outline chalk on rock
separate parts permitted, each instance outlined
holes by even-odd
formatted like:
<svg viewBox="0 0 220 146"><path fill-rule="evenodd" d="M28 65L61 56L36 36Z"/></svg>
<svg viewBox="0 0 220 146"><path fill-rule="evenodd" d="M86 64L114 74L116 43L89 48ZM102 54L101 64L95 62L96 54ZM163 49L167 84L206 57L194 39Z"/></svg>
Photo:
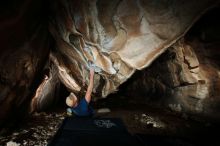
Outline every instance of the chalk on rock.
<svg viewBox="0 0 220 146"><path fill-rule="evenodd" d="M95 69L93 70L98 73L102 71L101 68L97 66L93 63L89 61L89 68Z"/></svg>

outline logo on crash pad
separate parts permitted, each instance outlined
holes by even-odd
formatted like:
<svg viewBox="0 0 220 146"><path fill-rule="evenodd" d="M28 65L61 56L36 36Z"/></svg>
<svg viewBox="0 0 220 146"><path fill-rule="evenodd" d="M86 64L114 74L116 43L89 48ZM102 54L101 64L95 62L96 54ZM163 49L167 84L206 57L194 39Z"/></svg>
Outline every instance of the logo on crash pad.
<svg viewBox="0 0 220 146"><path fill-rule="evenodd" d="M102 128L109 128L116 127L116 124L112 122L110 121L112 120L94 120L94 123L97 127Z"/></svg>

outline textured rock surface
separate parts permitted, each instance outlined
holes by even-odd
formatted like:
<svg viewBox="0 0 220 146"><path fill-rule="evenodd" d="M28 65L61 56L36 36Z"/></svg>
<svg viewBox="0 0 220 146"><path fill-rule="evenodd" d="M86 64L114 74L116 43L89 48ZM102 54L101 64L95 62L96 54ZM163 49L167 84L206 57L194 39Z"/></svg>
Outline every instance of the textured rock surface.
<svg viewBox="0 0 220 146"><path fill-rule="evenodd" d="M205 42L201 40L198 40L198 36L193 36L192 39L188 40L181 39L173 45L163 54L148 68L142 71L138 72L129 80L128 84L122 87L122 90L124 90L126 96L134 97L135 102L140 103L144 101L146 103L153 104L159 106L164 105L168 107L174 111L180 112L197 113L219 119L219 115L217 114L220 110L218 106L220 103L219 86L220 88L219 63L217 58L215 57L219 55L219 41ZM212 35L218 35L213 33ZM212 29L211 27L208 29Z"/></svg>
<svg viewBox="0 0 220 146"><path fill-rule="evenodd" d="M111 1L99 0L97 1L85 0L81 2L74 0L72 1L56 1L52 7L52 12L54 15L50 24L50 30L56 41L56 48L52 54L52 59L58 70L61 82L67 86L69 90L76 93L80 91L84 91L82 85L84 81L88 81L87 76L89 68L89 61L93 62L97 69L97 73L95 77L95 92L101 94L98 96L104 97L117 90L118 86L127 80L134 72L150 65L152 61L165 51L167 47L171 45L186 32L202 13L215 3L207 0L198 3L197 1L175 1L169 0L160 2L156 1L131 0L125 1L115 0ZM190 53L185 60L190 62L193 68L198 62L194 62L190 61L192 57ZM182 80L182 82L191 80L192 76L186 76ZM193 79L191 82L195 82Z"/></svg>
<svg viewBox="0 0 220 146"><path fill-rule="evenodd" d="M22 114L26 113L32 96L35 90L41 75L42 75L42 70L47 60L47 57L49 53L49 33L47 27L47 19L44 15L47 13L46 9L42 6L42 1L31 1L27 0L22 3L16 2L12 5L11 1L3 2L1 3L0 24L0 38L1 42L0 59L0 121L0 125L5 121L7 121L12 118L18 120L25 116Z"/></svg>

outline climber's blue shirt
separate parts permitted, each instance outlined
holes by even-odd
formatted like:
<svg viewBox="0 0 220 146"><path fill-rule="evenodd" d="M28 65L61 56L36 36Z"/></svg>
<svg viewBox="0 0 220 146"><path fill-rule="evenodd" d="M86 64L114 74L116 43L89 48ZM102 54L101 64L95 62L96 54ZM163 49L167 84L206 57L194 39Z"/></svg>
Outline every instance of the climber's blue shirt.
<svg viewBox="0 0 220 146"><path fill-rule="evenodd" d="M90 107L85 98L82 98L76 107L72 108L70 108L72 113L73 113L77 116L92 116L94 113L94 111L91 106Z"/></svg>

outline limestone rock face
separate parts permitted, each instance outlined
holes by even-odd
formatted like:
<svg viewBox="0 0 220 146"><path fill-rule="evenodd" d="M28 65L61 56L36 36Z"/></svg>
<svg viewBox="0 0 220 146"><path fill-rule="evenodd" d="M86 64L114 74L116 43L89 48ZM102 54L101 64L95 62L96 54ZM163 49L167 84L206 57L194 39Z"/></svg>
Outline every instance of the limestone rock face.
<svg viewBox="0 0 220 146"><path fill-rule="evenodd" d="M155 60L151 66L137 73L131 78L126 86L121 89L126 93L126 96L133 97L134 102L138 103L143 102L148 103L152 105L169 107L172 110L179 112L185 112L190 113L203 114L207 116L212 116L212 118L220 118L218 114L219 110L218 106L220 103L219 87L220 83L219 69L220 65L218 61L216 61L215 56L219 54L219 43L214 42L208 44L198 40L194 39L189 42L183 39L181 39L175 43L175 44L168 48L166 52L160 56L157 60Z"/></svg>
<svg viewBox="0 0 220 146"><path fill-rule="evenodd" d="M195 40L189 43L191 50L195 50L192 52L194 52L192 56L195 56L190 61L184 62L187 64L188 68L183 68L183 66L181 70L185 73L179 75L180 80L184 78L188 78L191 80L185 80L184 84L181 85L175 88L173 93L174 101L176 101L186 110L201 113L211 114L214 110L214 116L218 117L219 118L220 117L215 114L216 110L220 110L216 107L216 104L219 104L220 98L219 99L219 94L216 88L219 88L220 78L219 73L218 75L219 69L219 67L217 63L212 59L215 54L210 53L210 51L208 51L213 49L213 47L211 46L207 46L207 44L200 41ZM192 64L196 62L196 66L192 68L189 66L190 62ZM188 48L187 50L189 49L187 46L184 48ZM185 58L189 58L186 55ZM183 65L184 63L179 62ZM215 45L212 46L218 45L214 43ZM187 70L187 72L185 71L183 70ZM206 56L208 55L209 57ZM212 112L210 111L213 110Z"/></svg>
<svg viewBox="0 0 220 146"><path fill-rule="evenodd" d="M200 64L196 54L195 53L194 49L189 45L184 42L179 41L174 45L170 48L167 50L175 54L175 56L172 60L168 60L167 62L169 75L171 80L168 80L164 78L164 83L172 88L174 92L172 96L179 100L178 98L183 98L185 102L181 103L183 106L187 106L188 109L193 110L198 110L198 107L194 106L194 102L193 101L189 102L190 101L186 102L185 99L186 101L189 97L193 100L201 102L200 100L207 98L209 98L211 93L210 77L206 75L206 71L203 67L202 64Z"/></svg>
<svg viewBox="0 0 220 146"><path fill-rule="evenodd" d="M88 71L90 67L90 62L95 66L97 74L95 76L95 87L94 92L99 97L105 97L111 93L117 91L118 86L127 80L136 70L140 70L148 66L170 46L178 39L182 37L185 33L199 17L209 8L215 4L215 1L205 0L199 3L195 0L189 1L180 0L178 1L170 0L159 2L160 1L130 0L126 1L114 0L109 1L103 0L87 0L79 1L75 0L71 1L59 0L52 4L52 13L50 25L50 31L56 41L56 49L51 54L51 59L57 68L61 82L73 93L84 92L86 88L82 86L85 81L88 85ZM187 74L178 81L174 73L172 86L178 86L178 84L186 82L195 83L197 74L185 73L188 72L196 72L198 64L197 60L192 59L194 54L190 49L186 49L180 55L178 59L182 62L187 62L183 66L178 67L186 68L180 73ZM183 56L183 53L188 55ZM174 67L173 69L179 69ZM174 70L170 72L176 72ZM182 50L177 50L181 52Z"/></svg>

